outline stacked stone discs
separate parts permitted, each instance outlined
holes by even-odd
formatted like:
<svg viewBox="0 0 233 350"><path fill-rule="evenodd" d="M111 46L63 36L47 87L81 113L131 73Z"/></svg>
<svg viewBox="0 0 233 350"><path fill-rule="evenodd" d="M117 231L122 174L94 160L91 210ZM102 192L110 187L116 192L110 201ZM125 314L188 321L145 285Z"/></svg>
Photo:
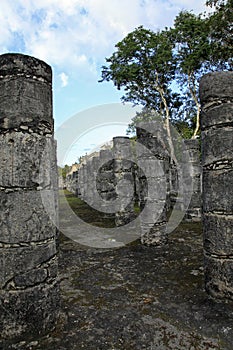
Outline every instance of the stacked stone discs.
<svg viewBox="0 0 233 350"><path fill-rule="evenodd" d="M200 152L200 147L198 139L187 139L189 140L184 140L187 153L188 151L188 159L190 172L187 173L188 178L191 177L192 186L186 186L184 193L184 201L186 198L190 199L189 205L185 215L185 221L201 221L201 176ZM186 174L184 174L184 181L186 182L185 178Z"/></svg>
<svg viewBox="0 0 233 350"><path fill-rule="evenodd" d="M54 326L57 315L59 303L59 290L57 280L56 222L57 208L57 176L55 144L53 137L52 97L52 75L51 68L43 62L30 56L18 54L6 54L0 56L0 200L0 223L0 304L0 331L2 337L13 337L28 333L41 333L50 329Z"/></svg>
<svg viewBox="0 0 233 350"><path fill-rule="evenodd" d="M201 80L200 85L200 97L203 111L202 116L202 154L203 176L203 210L205 273L205 284L207 292L212 296L218 298L233 299L233 72L216 72L205 75Z"/></svg>
<svg viewBox="0 0 233 350"><path fill-rule="evenodd" d="M132 160L132 153L130 141L129 137L119 136L113 138L114 169L115 180L116 186L116 194L118 198L121 198L121 209L115 213L115 220L116 226L121 226L129 223L135 218L134 207L134 177L133 170L134 164Z"/></svg>
<svg viewBox="0 0 233 350"><path fill-rule="evenodd" d="M168 237L166 230L167 221L166 214L167 173L166 175L167 164L169 157L167 149L164 143L164 131L160 124L155 122L146 123L140 122L137 127L137 147L138 167L137 174L139 181L139 186L138 193L140 206L143 210L140 215L141 229L141 242L146 245L162 246L167 243ZM140 144L144 145L144 149L141 150Z"/></svg>

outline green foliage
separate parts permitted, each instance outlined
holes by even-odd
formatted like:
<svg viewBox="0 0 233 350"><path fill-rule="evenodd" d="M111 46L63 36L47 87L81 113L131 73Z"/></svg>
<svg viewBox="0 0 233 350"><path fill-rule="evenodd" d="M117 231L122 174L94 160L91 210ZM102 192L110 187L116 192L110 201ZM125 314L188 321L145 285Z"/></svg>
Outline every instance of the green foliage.
<svg viewBox="0 0 233 350"><path fill-rule="evenodd" d="M224 0L209 0L207 1L206 2L206 6L210 6L211 7L216 6L218 8L220 6L225 6L228 1Z"/></svg>
<svg viewBox="0 0 233 350"><path fill-rule="evenodd" d="M215 7L215 11L209 16L207 20L209 28L209 36L211 45L210 60L213 66L217 69L224 69L232 70L233 66L233 60L232 62L233 52L233 0L222 1L216 0L218 1L207 1L206 4L211 7Z"/></svg>
<svg viewBox="0 0 233 350"><path fill-rule="evenodd" d="M155 33L140 26L130 33L120 42L116 46L116 51L105 61L110 65L102 67L102 81L113 81L114 85L119 89L124 88L125 93L121 100L143 105L143 106L156 109L161 115L165 110L165 105L161 98L161 94L163 94L169 107L177 109L178 105L177 100L177 95L170 90L170 85L175 75L175 64L172 51L174 45L167 30Z"/></svg>
<svg viewBox="0 0 233 350"><path fill-rule="evenodd" d="M133 134L133 136L136 132L136 126L138 123L143 121L146 122L159 120L161 123L161 115L158 114L155 110L146 108L142 108L144 109L140 112L136 112L136 114L132 119L131 123L128 126L127 131L126 131L128 135Z"/></svg>
<svg viewBox="0 0 233 350"><path fill-rule="evenodd" d="M63 177L63 179L65 179L67 174L70 170L70 166L68 165L66 165L63 167L58 166L58 175Z"/></svg>
<svg viewBox="0 0 233 350"><path fill-rule="evenodd" d="M207 72L222 69L232 69L233 45L232 38L233 0L207 0L205 4L215 10L209 14L201 14L197 15L187 11L181 11L174 20L174 27L156 32L146 29L140 26L126 36L122 41L115 45L116 51L106 61L108 65L102 66L102 81L112 81L118 89L123 89L124 93L122 100L139 104L146 108L142 114L136 114L127 128L128 133L135 132L135 123L143 118L149 120L156 116L146 111L155 110L157 115L166 116L168 133L170 121L177 127L184 137L190 138L190 135L193 131L193 137L197 136L199 132L200 104L198 94L198 86L200 77ZM179 91L176 90L179 85Z"/></svg>
<svg viewBox="0 0 233 350"><path fill-rule="evenodd" d="M172 34L176 43L176 48L175 55L177 64L177 68L181 74L185 74L187 75L196 73L197 75L201 69L203 64L208 60L210 47L208 40L208 24L205 19L198 15L197 16L192 13L186 11L182 11L175 19L174 24L174 29L172 30Z"/></svg>
<svg viewBox="0 0 233 350"><path fill-rule="evenodd" d="M161 114L160 116L155 110L146 108L142 108L144 109L140 112L136 112L136 114L132 119L131 123L128 125L127 132L128 135L135 135L136 133L136 126L141 122L159 121L160 124L162 120ZM195 116L186 116L186 118L182 119L173 119L171 122L172 125L176 130L182 137L182 138L189 139L192 137L195 127ZM133 138L136 136L132 137Z"/></svg>
<svg viewBox="0 0 233 350"><path fill-rule="evenodd" d="M173 122L173 125L178 133L182 136L183 139L190 139L192 138L195 126L192 125L191 126L189 121L181 120L177 120Z"/></svg>
<svg viewBox="0 0 233 350"><path fill-rule="evenodd" d="M176 61L176 78L181 90L183 98L183 107L187 110L195 110L196 116L196 127L193 134L194 138L197 134L199 129L200 109L200 105L198 95L198 81L201 75L205 73L209 67L209 63L208 61L210 54L209 27L208 22L200 15L196 15L190 12L183 11L175 18L173 30L171 28L171 34L176 44L174 54Z"/></svg>

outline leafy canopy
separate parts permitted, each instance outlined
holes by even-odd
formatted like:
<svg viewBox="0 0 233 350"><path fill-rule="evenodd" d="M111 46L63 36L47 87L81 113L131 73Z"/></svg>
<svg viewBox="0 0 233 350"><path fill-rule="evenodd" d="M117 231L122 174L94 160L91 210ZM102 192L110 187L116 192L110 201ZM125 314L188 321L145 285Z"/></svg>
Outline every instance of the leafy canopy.
<svg viewBox="0 0 233 350"><path fill-rule="evenodd" d="M158 115L165 115L168 130L171 121L184 131L185 135L190 136L190 128L193 129L193 138L197 135L199 130L200 108L198 93L199 80L202 75L210 71L225 69L232 69L233 45L232 38L233 24L233 0L207 0L206 5L212 7L214 11L209 14L202 14L196 15L191 12L181 11L175 18L173 28L166 28L162 31L154 32L141 26L130 33L120 42L115 45L116 50L106 61L108 65L102 66L102 81L112 81L118 89L123 89L124 93L122 100L139 104L150 110L155 110ZM128 130L134 130L134 123L139 116L137 115L130 125ZM148 115L144 112L144 118Z"/></svg>
<svg viewBox="0 0 233 350"><path fill-rule="evenodd" d="M105 61L110 65L102 67L102 81L113 81L114 85L119 89L124 88L125 93L122 100L126 102L132 102L136 104L140 104L146 107L155 108L159 113L163 113L165 107L160 95L163 94L169 106L176 109L179 107L178 95L172 92L170 86L175 74L175 65L172 52L174 45L167 30L155 33L140 26L126 36L122 41L115 45L116 51Z"/></svg>

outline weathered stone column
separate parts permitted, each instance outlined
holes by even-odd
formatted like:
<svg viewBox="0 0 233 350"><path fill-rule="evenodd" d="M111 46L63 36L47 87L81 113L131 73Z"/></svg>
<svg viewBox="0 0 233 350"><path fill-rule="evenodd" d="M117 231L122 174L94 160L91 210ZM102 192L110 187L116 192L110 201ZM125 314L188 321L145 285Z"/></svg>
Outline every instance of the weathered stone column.
<svg viewBox="0 0 233 350"><path fill-rule="evenodd" d="M86 163L82 165L81 170L81 189L80 187L81 191L81 196L80 198L85 201L87 189L87 168Z"/></svg>
<svg viewBox="0 0 233 350"><path fill-rule="evenodd" d="M102 205L104 211L104 208L108 209L109 203L111 206L111 201L115 199L116 198L115 185L114 181L115 181L114 175L112 154L111 150L107 149L105 150L101 150L99 156L99 158L95 164L96 172L97 175L96 180L96 184L97 190L99 194L103 200ZM106 218L110 217L109 216L109 212L107 215L106 213ZM100 164L97 164L99 160ZM114 212L112 215L115 216ZM101 166L99 165L102 164Z"/></svg>
<svg viewBox="0 0 233 350"><path fill-rule="evenodd" d="M82 163L79 169L78 181L79 191L79 195L78 195L80 199L83 199L83 184L84 180L83 173L83 165Z"/></svg>
<svg viewBox="0 0 233 350"><path fill-rule="evenodd" d="M133 162L129 159L132 159L132 156L130 140L128 137L120 136L113 138L114 169L114 173L116 182L116 193L117 197L121 198L121 208L115 215L115 222L116 226L121 226L126 224L130 222L135 217L134 210L134 187Z"/></svg>
<svg viewBox="0 0 233 350"><path fill-rule="evenodd" d="M200 83L200 97L203 111L201 123L202 135L202 154L203 176L203 214L205 281L205 286L208 293L215 298L233 299L233 72L214 72L203 76Z"/></svg>
<svg viewBox="0 0 233 350"><path fill-rule="evenodd" d="M192 188L186 187L184 194L184 198L191 198L188 208L185 215L185 221L201 221L201 208L202 204L201 191L201 175L200 152L200 147L198 139L187 139L189 140L184 140L189 161L191 173L187 174L189 182L189 177L191 177L192 183ZM184 183L186 180L184 177Z"/></svg>
<svg viewBox="0 0 233 350"><path fill-rule="evenodd" d="M167 163L169 156L165 145L164 144L164 132L160 124L152 122L145 124L143 122L138 124L137 131L137 141L145 147L145 151L138 152L138 172L137 170L139 181L139 199L141 208L143 211L140 216L141 228L141 242L146 245L150 245L161 246L167 243L168 237L166 230L167 221L166 214L166 203L167 181ZM152 130L151 134L148 130Z"/></svg>
<svg viewBox="0 0 233 350"><path fill-rule="evenodd" d="M57 212L57 174L55 144L53 136L52 99L52 74L50 66L39 60L29 56L18 54L6 54L0 56L0 209L0 334L2 339L28 334L37 335L46 332L54 326L59 309L59 289L57 279L57 257L56 240L57 230L55 225ZM45 209L42 197L42 190L49 200L49 208ZM49 219L53 217L54 223Z"/></svg>
<svg viewBox="0 0 233 350"><path fill-rule="evenodd" d="M89 159L87 159L86 164L86 169L85 186L85 199L84 197L85 202L91 205L93 194L92 185L93 187L93 181L92 183L90 175L92 171L91 162L91 160Z"/></svg>

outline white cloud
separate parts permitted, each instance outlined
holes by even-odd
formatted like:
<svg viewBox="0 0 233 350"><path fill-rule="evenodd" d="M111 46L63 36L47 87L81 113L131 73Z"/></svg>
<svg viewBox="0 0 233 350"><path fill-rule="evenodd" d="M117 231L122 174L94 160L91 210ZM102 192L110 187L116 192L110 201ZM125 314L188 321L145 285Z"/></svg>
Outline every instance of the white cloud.
<svg viewBox="0 0 233 350"><path fill-rule="evenodd" d="M110 56L114 49L114 45L128 33L141 24L154 30L172 25L173 20L180 10L185 9L192 10L199 12L204 9L204 0L165 0L83 0L17 0L13 2L6 0L1 0L0 11L1 26L0 31L0 51L6 50L24 52L42 59L52 65L56 65L60 71L64 69L71 75L96 77L100 66L104 63L104 58ZM16 34L20 37L20 41L15 40Z"/></svg>
<svg viewBox="0 0 233 350"><path fill-rule="evenodd" d="M60 80L61 78L62 87L66 87L68 84L68 79L69 79L67 75L63 72L60 74L59 73Z"/></svg>

